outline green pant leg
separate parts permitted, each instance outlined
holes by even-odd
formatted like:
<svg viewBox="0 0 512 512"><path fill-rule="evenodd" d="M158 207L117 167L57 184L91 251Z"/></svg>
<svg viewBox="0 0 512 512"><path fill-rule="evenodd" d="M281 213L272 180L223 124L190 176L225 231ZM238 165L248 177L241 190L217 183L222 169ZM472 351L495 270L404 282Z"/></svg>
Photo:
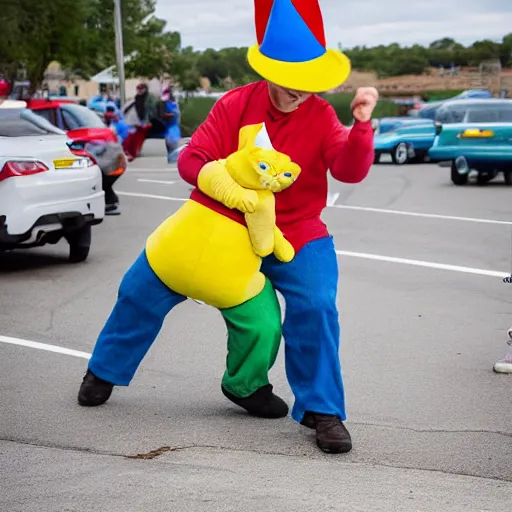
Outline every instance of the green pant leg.
<svg viewBox="0 0 512 512"><path fill-rule="evenodd" d="M280 305L275 291L268 278L261 293L252 299L236 307L221 310L228 329L228 353L226 363L226 369L222 382L223 387L229 392L240 398L246 398L263 386L269 384L268 373L274 364L278 353L282 334Z"/></svg>

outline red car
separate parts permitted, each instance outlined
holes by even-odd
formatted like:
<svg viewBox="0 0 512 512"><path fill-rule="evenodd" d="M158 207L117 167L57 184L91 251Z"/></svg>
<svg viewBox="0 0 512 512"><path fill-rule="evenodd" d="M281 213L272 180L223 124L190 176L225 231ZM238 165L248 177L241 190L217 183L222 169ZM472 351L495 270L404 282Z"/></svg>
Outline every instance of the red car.
<svg viewBox="0 0 512 512"><path fill-rule="evenodd" d="M72 140L71 150L77 154L89 156L97 160L103 174L103 188L105 192L106 215L119 215L119 199L112 187L114 183L125 171L127 167L127 159L122 146L119 142L116 135L95 112L71 99L61 98L50 98L48 99L31 99L27 101L27 108L49 121L53 125L67 132L68 137ZM106 153L103 148L109 148ZM97 156L103 154L102 159Z"/></svg>
<svg viewBox="0 0 512 512"><path fill-rule="evenodd" d="M27 102L27 107L39 115L46 119L52 124L67 132L69 137L74 140L78 140L90 142L94 140L100 140L106 142L118 142L116 135L110 130L96 113L84 106L80 105L75 100L54 98L52 99L32 99Z"/></svg>

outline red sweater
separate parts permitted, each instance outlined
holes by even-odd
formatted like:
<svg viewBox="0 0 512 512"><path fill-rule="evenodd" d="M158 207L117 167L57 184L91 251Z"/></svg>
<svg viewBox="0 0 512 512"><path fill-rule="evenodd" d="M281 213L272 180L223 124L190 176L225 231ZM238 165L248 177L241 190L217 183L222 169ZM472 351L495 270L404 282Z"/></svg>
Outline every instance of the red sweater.
<svg viewBox="0 0 512 512"><path fill-rule="evenodd" d="M276 207L277 225L297 251L309 241L328 236L328 231L320 216L326 205L328 184L327 177L328 169L336 180L347 183L358 183L366 177L374 159L372 123L356 123L350 130L340 124L332 105L314 94L293 112L286 114L277 110L271 103L266 82L261 81L229 91L217 101L205 121L194 134L189 145L181 152L178 161L179 174L187 182L197 188L197 178L201 169L207 162L225 158L238 149L239 130L244 126L265 122L273 147L278 151L286 154L301 167L302 171L298 179L290 188L276 194ZM191 199L245 225L243 214L237 210L232 210L208 197L196 188L191 195Z"/></svg>

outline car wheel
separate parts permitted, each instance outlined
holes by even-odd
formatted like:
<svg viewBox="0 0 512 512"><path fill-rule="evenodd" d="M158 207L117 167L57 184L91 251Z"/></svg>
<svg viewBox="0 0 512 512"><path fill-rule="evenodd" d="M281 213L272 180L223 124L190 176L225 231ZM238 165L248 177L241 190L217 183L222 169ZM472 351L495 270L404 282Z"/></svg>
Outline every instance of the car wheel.
<svg viewBox="0 0 512 512"><path fill-rule="evenodd" d="M396 145L391 154L393 163L396 165L403 165L407 163L409 159L409 149L407 144L402 142Z"/></svg>
<svg viewBox="0 0 512 512"><path fill-rule="evenodd" d="M508 186L512 186L512 171L505 171L504 174L504 180L506 185Z"/></svg>
<svg viewBox="0 0 512 512"><path fill-rule="evenodd" d="M376 151L374 155L374 164L378 164L380 163L381 153Z"/></svg>
<svg viewBox="0 0 512 512"><path fill-rule="evenodd" d="M464 157L460 157L453 161L452 160L451 169L451 179L454 184L458 186L466 185L468 181L469 173L469 166L467 165L467 161Z"/></svg>
<svg viewBox="0 0 512 512"><path fill-rule="evenodd" d="M80 263L85 261L89 254L91 242L91 225L85 225L85 226L66 235L66 240L68 241L70 249L69 254L69 261L72 263Z"/></svg>

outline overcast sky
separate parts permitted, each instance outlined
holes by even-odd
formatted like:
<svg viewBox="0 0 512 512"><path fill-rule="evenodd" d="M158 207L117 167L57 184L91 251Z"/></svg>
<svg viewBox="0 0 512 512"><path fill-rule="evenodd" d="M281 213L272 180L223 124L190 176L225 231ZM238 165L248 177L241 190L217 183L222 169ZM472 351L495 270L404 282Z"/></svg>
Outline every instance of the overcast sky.
<svg viewBox="0 0 512 512"><path fill-rule="evenodd" d="M447 35L466 45L483 38L500 41L504 35L512 31L512 0L320 0L325 22L327 39L330 46L336 46L339 41L346 49L360 44L370 46L395 42L405 45L417 43L426 44ZM232 46L248 46L254 43L255 37L253 18L253 0L157 0L157 15L167 20L169 29L179 31L182 35L183 46L192 46L199 50Z"/></svg>

